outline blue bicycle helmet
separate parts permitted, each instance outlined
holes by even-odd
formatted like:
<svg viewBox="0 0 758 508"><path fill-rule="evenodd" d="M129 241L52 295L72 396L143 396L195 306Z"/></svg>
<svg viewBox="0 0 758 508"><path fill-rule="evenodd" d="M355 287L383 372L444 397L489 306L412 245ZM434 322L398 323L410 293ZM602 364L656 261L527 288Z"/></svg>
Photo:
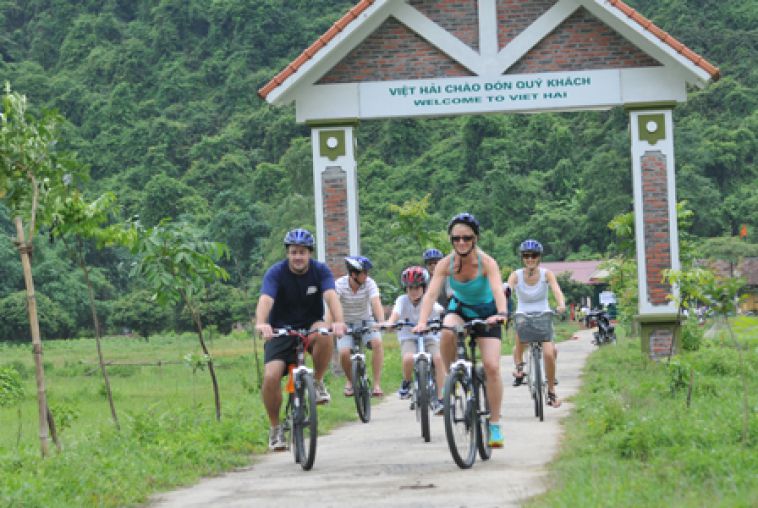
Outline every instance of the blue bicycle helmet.
<svg viewBox="0 0 758 508"><path fill-rule="evenodd" d="M474 231L475 235L479 236L479 231L480 225L478 220L471 214L467 212L463 212L456 215L450 220L448 224L447 229L448 235L452 229L455 224L463 224L468 226Z"/></svg>
<svg viewBox="0 0 758 508"><path fill-rule="evenodd" d="M314 237L307 229L298 228L287 232L284 238L284 242L285 248L291 245L300 245L306 247L312 251L314 246Z"/></svg>
<svg viewBox="0 0 758 508"><path fill-rule="evenodd" d="M349 256L345 257L345 261L348 272L357 272L368 271L372 269L373 265L368 257L362 256Z"/></svg>
<svg viewBox="0 0 758 508"><path fill-rule="evenodd" d="M520 244L519 251L520 253L529 252L536 252L542 255L543 251L543 247L541 243L533 239L527 239Z"/></svg>
<svg viewBox="0 0 758 508"><path fill-rule="evenodd" d="M439 250L435 248L428 248L423 253L423 259L425 262L432 261L437 261L443 258L443 253Z"/></svg>

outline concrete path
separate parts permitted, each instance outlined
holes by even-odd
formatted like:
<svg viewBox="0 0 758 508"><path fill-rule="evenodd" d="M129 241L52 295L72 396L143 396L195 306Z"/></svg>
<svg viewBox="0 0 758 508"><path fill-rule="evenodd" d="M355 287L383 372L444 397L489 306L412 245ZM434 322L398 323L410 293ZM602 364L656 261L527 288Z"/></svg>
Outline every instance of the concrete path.
<svg viewBox="0 0 758 508"><path fill-rule="evenodd" d="M581 371L587 356L594 348L590 329L576 333L577 339L559 343L558 394L565 401L560 408L546 407L544 423L534 417L533 404L525 386L515 388L511 386L512 359L503 356L502 369L505 386L503 412L504 448L493 450L492 458L485 462L478 460L470 470L460 470L452 460L446 443L442 417L433 417L431 443L424 443L414 413L409 411L408 402L389 394L384 401L373 408L371 423L365 424L358 422L347 424L319 438L315 466L307 473L294 463L291 452L269 453L260 457L249 467L203 481L194 486L153 497L150 507L279 507L426 507L515 507L528 498L543 492L549 487L546 467L558 451L562 433L561 421L572 410L572 404L565 399L578 391Z"/></svg>

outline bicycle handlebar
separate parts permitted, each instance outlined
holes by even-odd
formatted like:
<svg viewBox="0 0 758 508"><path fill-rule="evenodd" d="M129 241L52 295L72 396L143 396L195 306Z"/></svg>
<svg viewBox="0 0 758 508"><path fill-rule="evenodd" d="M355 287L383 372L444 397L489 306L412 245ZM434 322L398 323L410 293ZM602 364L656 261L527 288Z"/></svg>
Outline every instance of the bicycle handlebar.
<svg viewBox="0 0 758 508"><path fill-rule="evenodd" d="M273 337L285 336L290 335L296 335L304 337L308 337L316 333L320 335L328 335L332 333L332 329L323 327L312 329L298 329L290 327L285 327L281 328L273 328L272 331Z"/></svg>
<svg viewBox="0 0 758 508"><path fill-rule="evenodd" d="M397 329L405 327L411 328L415 327L417 323L412 322L406 319L395 323L387 324L379 324L378 327L382 329ZM427 328L426 332L431 332L440 331L438 330L444 327L439 319L428 320L427 324L428 328Z"/></svg>

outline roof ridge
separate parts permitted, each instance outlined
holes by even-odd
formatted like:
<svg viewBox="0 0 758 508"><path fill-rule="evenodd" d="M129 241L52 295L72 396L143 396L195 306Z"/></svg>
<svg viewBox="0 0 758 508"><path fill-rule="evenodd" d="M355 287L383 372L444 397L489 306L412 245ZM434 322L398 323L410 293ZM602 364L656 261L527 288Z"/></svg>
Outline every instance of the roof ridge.
<svg viewBox="0 0 758 508"><path fill-rule="evenodd" d="M720 70L709 62L672 36L660 28L651 20L644 16L621 0L607 0L609 4L618 9L628 17L637 23L644 29L648 31L658 38L677 52L692 62L697 66L705 70L715 80L720 79Z"/></svg>
<svg viewBox="0 0 758 508"><path fill-rule="evenodd" d="M360 2L334 23L331 27L280 72L265 85L258 90L258 94L261 98L265 99L267 95L293 74L309 60L343 30L364 11L373 4L376 0L360 0Z"/></svg>
<svg viewBox="0 0 758 508"><path fill-rule="evenodd" d="M305 63L311 59L324 47L369 7L374 4L376 0L361 0L338 20L310 46L306 49L265 85L258 90L258 95L264 99L287 79L298 71ZM672 36L654 24L651 20L640 14L621 0L605 0L612 6L619 10L632 20L651 33L667 45L697 66L703 69L715 80L720 79L720 70Z"/></svg>

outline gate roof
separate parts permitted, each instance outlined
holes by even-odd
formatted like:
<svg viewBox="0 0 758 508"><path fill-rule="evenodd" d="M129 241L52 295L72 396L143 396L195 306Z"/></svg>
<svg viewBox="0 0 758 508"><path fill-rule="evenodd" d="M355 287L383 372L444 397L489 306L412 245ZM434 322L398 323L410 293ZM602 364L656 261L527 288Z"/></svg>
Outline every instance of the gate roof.
<svg viewBox="0 0 758 508"><path fill-rule="evenodd" d="M606 108L621 104L652 102L685 102L687 85L702 87L719 78L720 70L620 0L535 0L529 3L489 0L361 0L310 46L258 91L258 96L275 105L299 102L298 121L311 120L324 110L313 106L314 101L337 103L339 98L357 103L336 116L364 117L358 98L376 90L364 85L403 80L416 83L420 79L456 79L462 77L485 79L519 75L549 77L552 72L580 71L619 70L618 97L580 109L577 104L537 108L557 110ZM411 41L411 51L419 49L430 62L428 69L414 59L418 54L399 51L396 44ZM560 58L582 50L583 55L566 64ZM371 72L359 72L361 63L373 60ZM419 68L417 77L408 73L408 66Z"/></svg>

